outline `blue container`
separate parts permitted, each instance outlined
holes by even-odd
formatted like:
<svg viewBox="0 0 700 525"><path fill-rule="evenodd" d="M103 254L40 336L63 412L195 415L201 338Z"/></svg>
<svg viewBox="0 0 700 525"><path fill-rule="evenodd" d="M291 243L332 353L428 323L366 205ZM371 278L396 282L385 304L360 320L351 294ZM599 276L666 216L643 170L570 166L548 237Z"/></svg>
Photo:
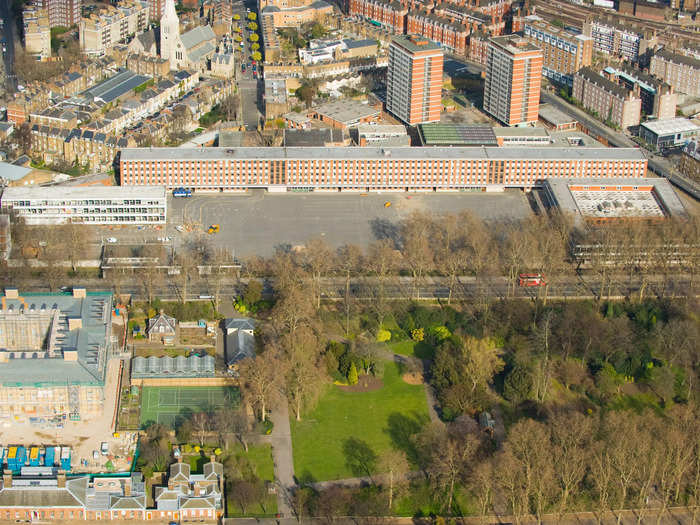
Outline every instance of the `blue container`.
<svg viewBox="0 0 700 525"><path fill-rule="evenodd" d="M21 446L17 448L16 462L16 466L17 470L20 470L22 466L24 466L27 459L27 452L25 447Z"/></svg>
<svg viewBox="0 0 700 525"><path fill-rule="evenodd" d="M47 447L45 456L44 461L44 465L48 467L53 467L55 464L55 447Z"/></svg>
<svg viewBox="0 0 700 525"><path fill-rule="evenodd" d="M61 469L67 472L71 470L71 451L69 447L62 447L60 461Z"/></svg>

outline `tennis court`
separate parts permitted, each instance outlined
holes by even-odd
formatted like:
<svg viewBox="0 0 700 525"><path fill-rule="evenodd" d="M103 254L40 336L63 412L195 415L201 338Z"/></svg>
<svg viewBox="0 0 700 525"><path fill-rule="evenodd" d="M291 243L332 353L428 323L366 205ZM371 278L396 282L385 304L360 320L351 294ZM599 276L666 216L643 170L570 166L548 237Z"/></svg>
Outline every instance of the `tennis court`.
<svg viewBox="0 0 700 525"><path fill-rule="evenodd" d="M187 415L187 413L216 410L226 406L237 405L240 398L239 392L236 388L228 387L186 387L143 387L142 393L140 422L142 426L146 423L153 422L171 426L178 417Z"/></svg>

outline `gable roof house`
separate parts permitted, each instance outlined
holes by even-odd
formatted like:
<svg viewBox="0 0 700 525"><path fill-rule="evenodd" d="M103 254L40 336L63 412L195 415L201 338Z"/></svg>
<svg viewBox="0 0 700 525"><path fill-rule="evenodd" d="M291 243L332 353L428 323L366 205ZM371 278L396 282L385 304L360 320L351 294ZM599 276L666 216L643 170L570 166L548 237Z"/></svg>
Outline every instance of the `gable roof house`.
<svg viewBox="0 0 700 525"><path fill-rule="evenodd" d="M182 458L178 458L178 462L171 465L169 471L167 486L155 488L155 498L156 508L160 511L179 512L181 520L190 518L207 519L215 519L223 514L222 495L224 486L223 465L215 460L212 455L209 462L204 465L202 474L192 474L189 464L180 462Z"/></svg>
<svg viewBox="0 0 700 525"><path fill-rule="evenodd" d="M161 312L154 317L149 319L148 318L147 334L150 341L160 341L165 344L172 344L176 341L177 335L177 320Z"/></svg>
<svg viewBox="0 0 700 525"><path fill-rule="evenodd" d="M248 318L229 318L224 320L225 352L226 365L230 371L235 371L237 367L238 362L246 358L255 356L255 338L254 334L255 328L255 320Z"/></svg>

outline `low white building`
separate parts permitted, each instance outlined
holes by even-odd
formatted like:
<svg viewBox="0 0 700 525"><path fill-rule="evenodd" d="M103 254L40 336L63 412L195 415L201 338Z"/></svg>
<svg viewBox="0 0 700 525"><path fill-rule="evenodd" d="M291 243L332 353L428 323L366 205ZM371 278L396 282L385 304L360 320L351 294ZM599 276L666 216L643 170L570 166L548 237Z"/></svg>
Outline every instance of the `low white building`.
<svg viewBox="0 0 700 525"><path fill-rule="evenodd" d="M27 224L50 224L81 223L94 225L109 224L166 224L167 200L165 188L160 186L134 188L114 186L109 187L101 186L74 187L48 186L46 187L7 187L0 198L0 205L6 213L13 212L24 219Z"/></svg>

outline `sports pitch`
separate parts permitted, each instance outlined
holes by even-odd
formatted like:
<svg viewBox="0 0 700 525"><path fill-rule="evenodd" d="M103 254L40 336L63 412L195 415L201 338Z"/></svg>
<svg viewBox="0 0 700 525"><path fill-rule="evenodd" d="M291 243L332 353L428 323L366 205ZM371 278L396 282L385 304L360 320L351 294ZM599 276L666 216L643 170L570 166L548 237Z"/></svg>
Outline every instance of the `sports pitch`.
<svg viewBox="0 0 700 525"><path fill-rule="evenodd" d="M149 422L155 422L166 425L171 426L178 417L188 415L186 413L216 410L226 406L237 405L240 398L239 392L236 388L226 387L143 387L142 392L140 421L142 426Z"/></svg>

